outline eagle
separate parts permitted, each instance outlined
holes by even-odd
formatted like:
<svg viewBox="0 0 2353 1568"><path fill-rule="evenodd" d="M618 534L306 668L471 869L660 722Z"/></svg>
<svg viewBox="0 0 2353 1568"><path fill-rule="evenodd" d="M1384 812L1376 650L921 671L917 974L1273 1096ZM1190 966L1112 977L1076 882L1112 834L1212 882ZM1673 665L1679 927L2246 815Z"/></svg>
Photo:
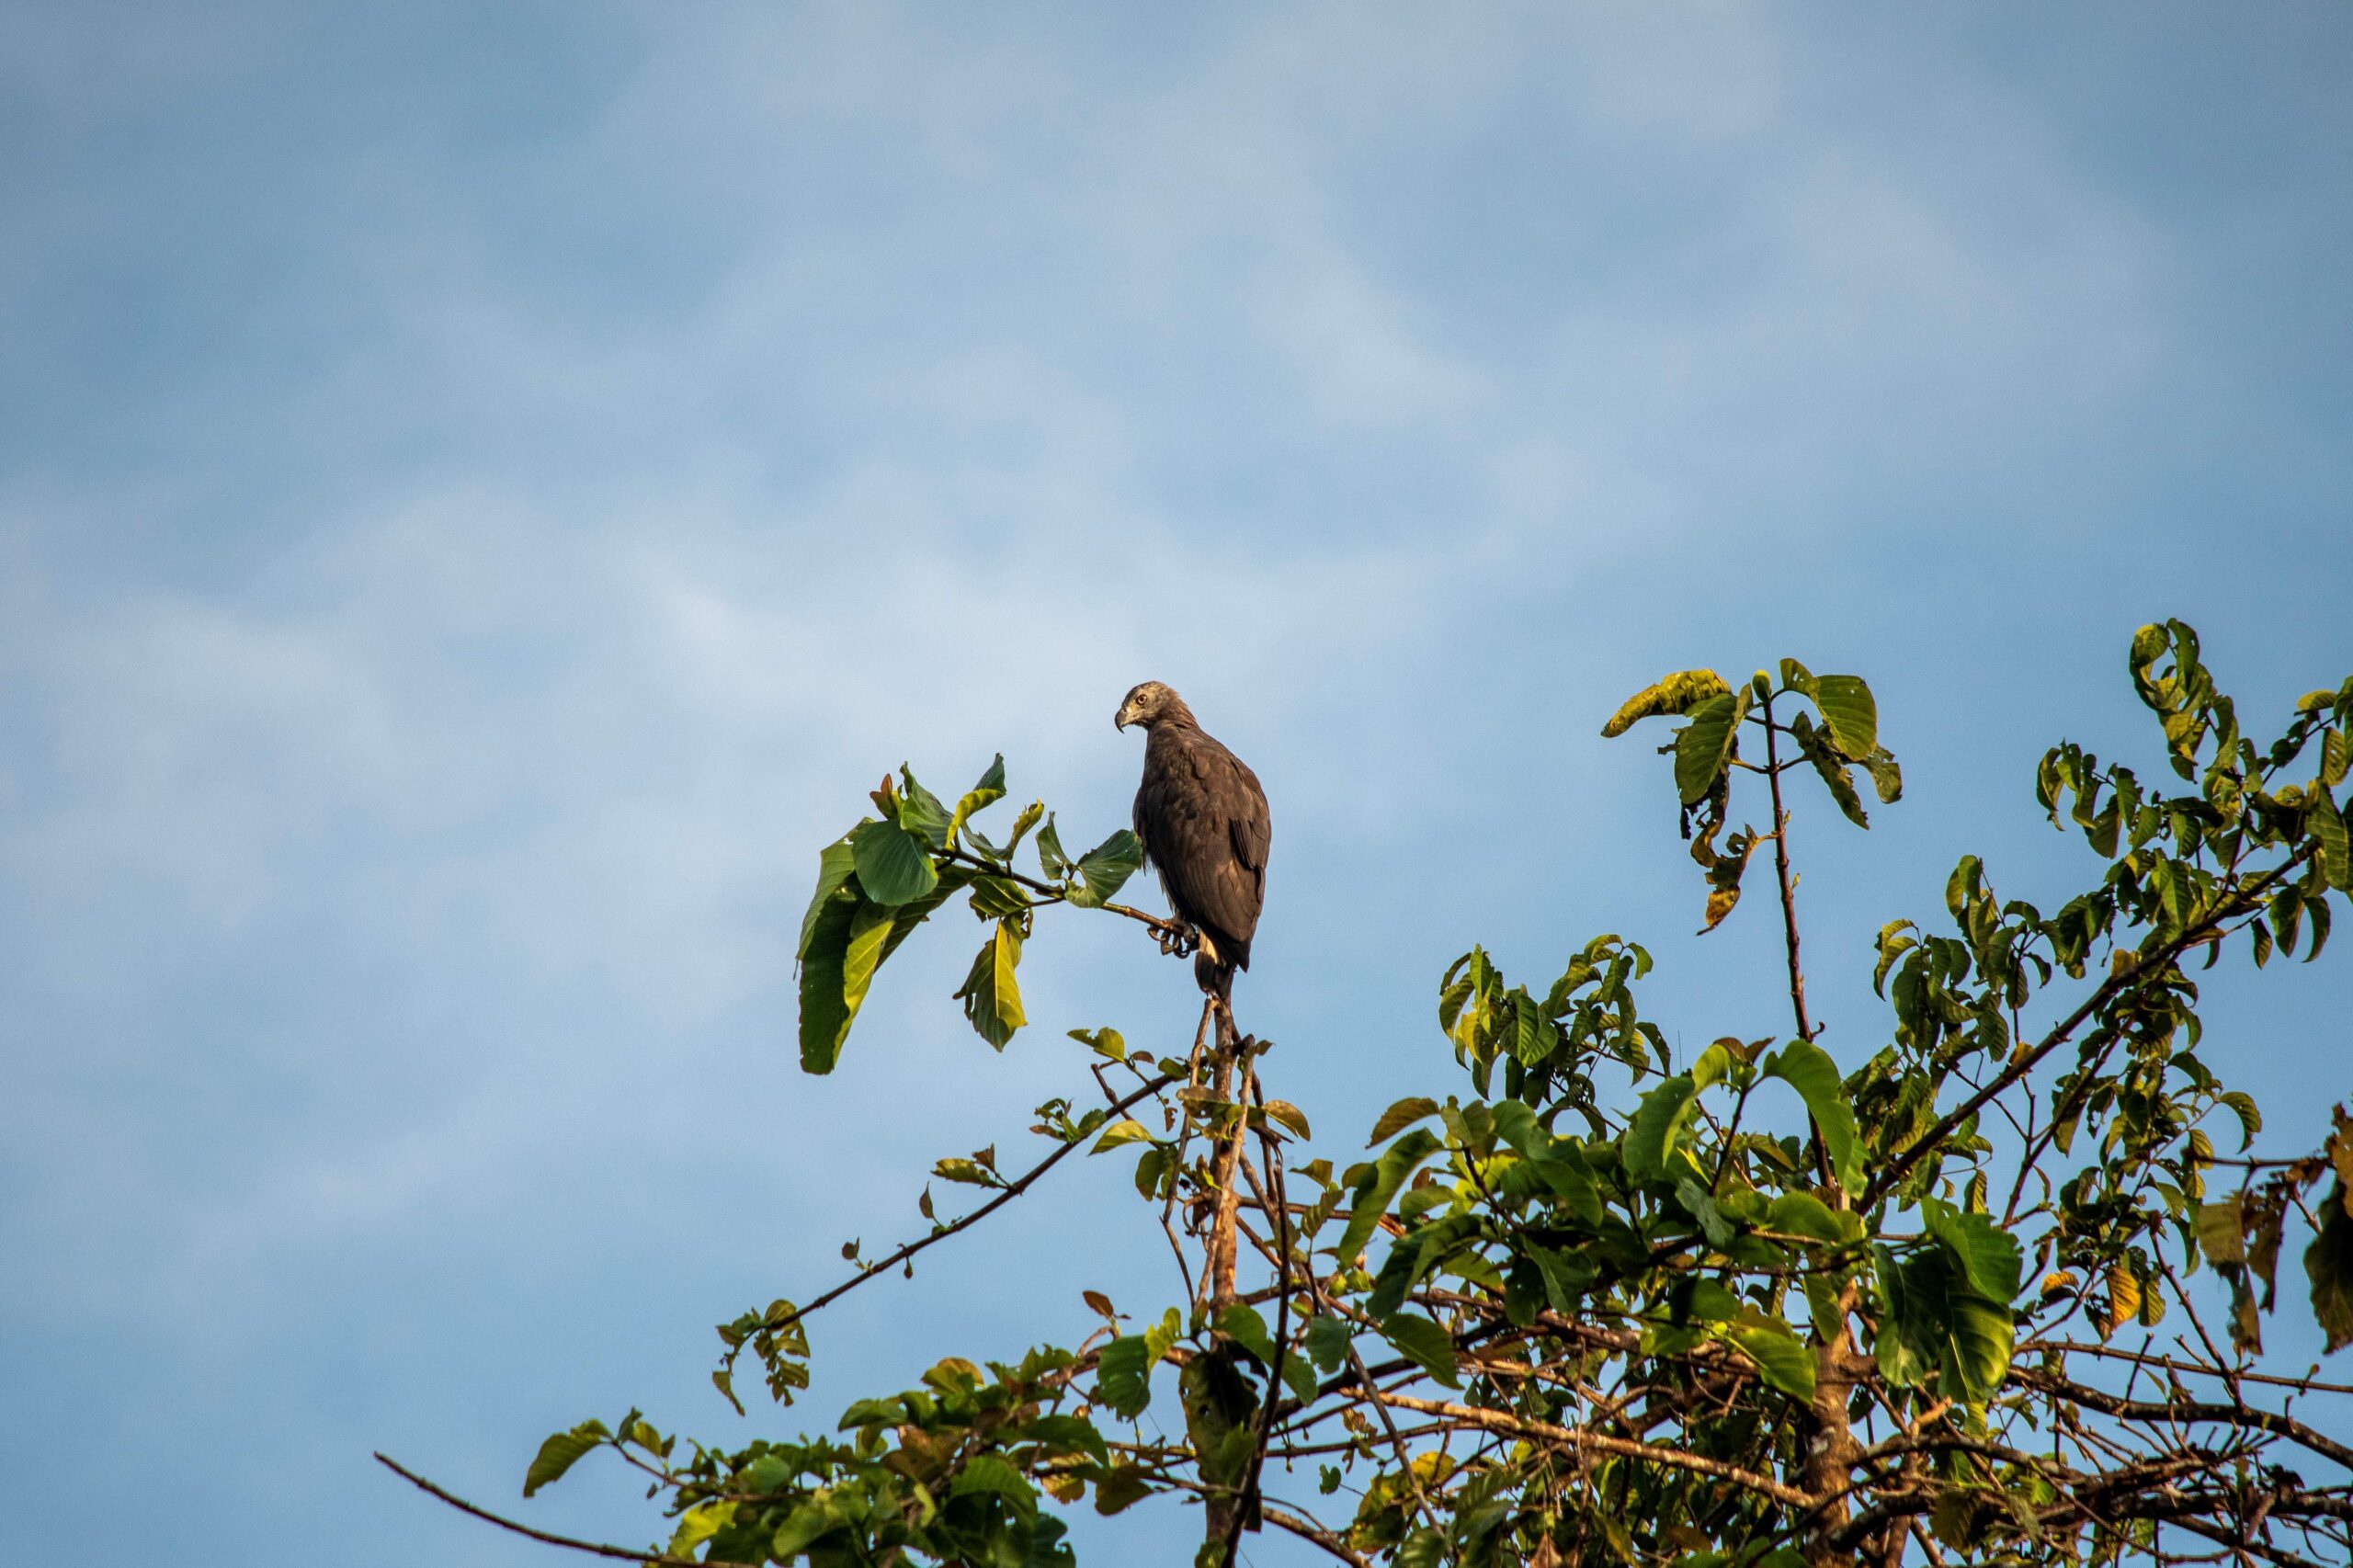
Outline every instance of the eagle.
<svg viewBox="0 0 2353 1568"><path fill-rule="evenodd" d="M1129 691L1114 718L1116 729L1140 724L1147 733L1143 769L1133 808L1133 829L1148 861L1156 870L1175 917L1196 933L1195 976L1203 992L1221 1002L1228 1002L1233 971L1249 968L1252 940L1263 904L1271 820L1265 793L1254 772L1201 727L1176 691L1158 681L1146 681Z"/></svg>

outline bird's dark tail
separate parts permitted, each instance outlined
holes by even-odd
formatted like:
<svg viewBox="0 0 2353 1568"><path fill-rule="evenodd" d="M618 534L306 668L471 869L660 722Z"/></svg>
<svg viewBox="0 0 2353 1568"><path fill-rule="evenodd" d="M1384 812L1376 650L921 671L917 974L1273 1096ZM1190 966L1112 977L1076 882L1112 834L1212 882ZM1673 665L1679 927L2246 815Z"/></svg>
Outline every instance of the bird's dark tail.
<svg viewBox="0 0 2353 1568"><path fill-rule="evenodd" d="M1199 933L1194 960L1197 983L1204 994L1230 1003L1232 980L1235 971L1249 968L1250 939L1215 937L1203 930Z"/></svg>

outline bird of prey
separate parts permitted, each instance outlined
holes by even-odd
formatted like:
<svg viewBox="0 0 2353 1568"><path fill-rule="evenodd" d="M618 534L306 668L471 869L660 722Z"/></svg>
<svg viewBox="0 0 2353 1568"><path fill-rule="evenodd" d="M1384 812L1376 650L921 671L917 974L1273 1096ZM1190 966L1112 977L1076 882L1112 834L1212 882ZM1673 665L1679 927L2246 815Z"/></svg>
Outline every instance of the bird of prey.
<svg viewBox="0 0 2353 1568"><path fill-rule="evenodd" d="M1139 723L1148 732L1142 774L1133 810L1133 827L1149 863L1155 869L1176 919L1198 934L1194 973L1204 994L1228 1001L1233 971L1249 967L1252 940L1263 904L1271 826L1267 798L1254 772L1200 727L1178 693L1160 682L1146 681L1128 692L1114 720L1118 729Z"/></svg>

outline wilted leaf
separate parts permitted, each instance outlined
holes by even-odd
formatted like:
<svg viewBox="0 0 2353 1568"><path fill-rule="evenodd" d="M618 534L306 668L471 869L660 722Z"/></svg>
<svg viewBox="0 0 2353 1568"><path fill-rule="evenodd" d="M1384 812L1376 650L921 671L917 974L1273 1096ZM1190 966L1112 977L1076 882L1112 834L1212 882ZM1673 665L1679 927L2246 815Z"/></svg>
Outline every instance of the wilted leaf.
<svg viewBox="0 0 2353 1568"><path fill-rule="evenodd" d="M2313 1312L2326 1336L2326 1351L2333 1353L2353 1341L2353 1219L2346 1213L2347 1187L2341 1180L2334 1185L2330 1199L2322 1210L2320 1229L2304 1255Z"/></svg>
<svg viewBox="0 0 2353 1568"><path fill-rule="evenodd" d="M1606 738L1616 737L1644 717L1665 714L1679 714L1709 698L1728 693L1731 688L1716 672L1702 669L1675 673L1630 698L1605 724L1600 733Z"/></svg>
<svg viewBox="0 0 2353 1568"><path fill-rule="evenodd" d="M1011 920L999 921L992 937L976 956L963 985L952 994L964 1003L964 1012L977 1032L999 1051L1027 1021L1022 1006L1016 972L1021 951L1021 938Z"/></svg>

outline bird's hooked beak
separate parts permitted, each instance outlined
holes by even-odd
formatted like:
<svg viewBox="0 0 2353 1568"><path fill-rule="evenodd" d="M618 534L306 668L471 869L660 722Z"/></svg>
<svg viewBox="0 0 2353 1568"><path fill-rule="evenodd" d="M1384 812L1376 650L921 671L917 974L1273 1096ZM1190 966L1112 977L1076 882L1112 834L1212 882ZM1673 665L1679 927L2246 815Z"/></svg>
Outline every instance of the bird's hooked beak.
<svg viewBox="0 0 2353 1568"><path fill-rule="evenodd" d="M1115 730L1121 732L1132 722L1138 722L1141 717L1132 702L1123 704L1115 716Z"/></svg>

